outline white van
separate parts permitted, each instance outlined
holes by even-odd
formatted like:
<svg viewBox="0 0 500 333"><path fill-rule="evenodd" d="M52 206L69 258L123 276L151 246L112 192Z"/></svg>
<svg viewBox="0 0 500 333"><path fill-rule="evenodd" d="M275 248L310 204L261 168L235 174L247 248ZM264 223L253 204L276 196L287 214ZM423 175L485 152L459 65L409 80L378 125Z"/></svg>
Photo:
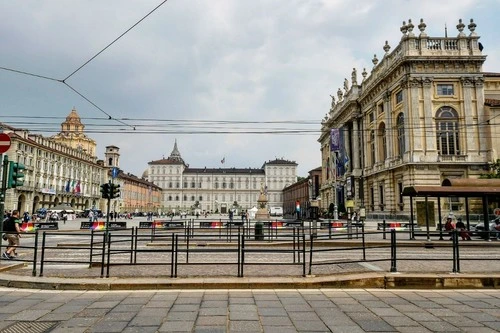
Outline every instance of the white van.
<svg viewBox="0 0 500 333"><path fill-rule="evenodd" d="M270 215L273 216L283 216L283 208L281 207L270 207Z"/></svg>

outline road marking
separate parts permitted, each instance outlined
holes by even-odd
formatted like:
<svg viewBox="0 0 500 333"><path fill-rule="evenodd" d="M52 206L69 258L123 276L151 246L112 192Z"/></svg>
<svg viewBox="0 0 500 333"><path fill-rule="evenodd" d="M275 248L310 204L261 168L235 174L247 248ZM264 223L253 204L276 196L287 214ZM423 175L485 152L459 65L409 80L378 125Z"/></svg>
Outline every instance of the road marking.
<svg viewBox="0 0 500 333"><path fill-rule="evenodd" d="M358 264L368 269L375 271L384 271L383 269L379 267L369 263L363 262L361 262Z"/></svg>

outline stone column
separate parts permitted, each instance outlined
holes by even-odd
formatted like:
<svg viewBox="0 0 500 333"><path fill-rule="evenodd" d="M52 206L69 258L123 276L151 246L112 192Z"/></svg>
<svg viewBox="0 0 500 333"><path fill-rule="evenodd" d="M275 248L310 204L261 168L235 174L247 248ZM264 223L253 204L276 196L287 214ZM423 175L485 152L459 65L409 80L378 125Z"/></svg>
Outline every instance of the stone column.
<svg viewBox="0 0 500 333"><path fill-rule="evenodd" d="M352 163L351 144L351 137L352 133L349 127L346 123L343 127L344 143L345 154L348 156L349 160L348 166L349 167L345 168L345 173L346 173L353 169L351 167ZM344 160L340 162L344 164L345 167L345 160Z"/></svg>
<svg viewBox="0 0 500 333"><path fill-rule="evenodd" d="M426 146L426 153L436 154L436 142L435 125L433 121L434 116L432 100L434 86L433 85L433 78L427 77L423 79L423 95L424 103L423 107L424 115L424 129L419 137L422 142L422 147ZM414 124L413 126L419 126Z"/></svg>
<svg viewBox="0 0 500 333"><path fill-rule="evenodd" d="M411 130L405 133L405 137L407 136L410 144L407 148L412 154L412 156L415 156L415 152L422 152L422 140L423 134L422 127L420 123L419 108L419 90L422 86L421 80L417 78L410 78L409 82L410 88L410 97L408 111L408 118L405 117L405 129L408 122L408 126ZM410 142L410 137L412 139ZM409 162L413 161L413 159Z"/></svg>
<svg viewBox="0 0 500 333"><path fill-rule="evenodd" d="M394 136L392 130L393 129L392 122L392 113L391 92L387 91L384 96L385 123L386 134L385 132L387 149L386 153L387 155L387 160L391 160L394 156L394 150L393 146L394 142Z"/></svg>
<svg viewBox="0 0 500 333"><path fill-rule="evenodd" d="M378 127L376 126L375 127L371 127L369 133L368 131L369 143L370 145L368 150L370 155L371 156L372 154L371 142L373 141L374 153L374 160L370 162L372 163L372 166L374 166L379 162L378 143L377 134L378 136ZM374 123L376 124L376 121L378 113L378 108L376 103L374 103L373 107ZM372 139L372 130L374 131L374 135Z"/></svg>
<svg viewBox="0 0 500 333"><path fill-rule="evenodd" d="M352 163L353 169L352 167L353 172L358 172L360 167L360 156L359 151L360 147L359 146L360 140L363 136L361 131L359 130L359 126L358 119L354 119L353 122L353 146Z"/></svg>
<svg viewBox="0 0 500 333"><path fill-rule="evenodd" d="M463 106L464 126L459 126L459 132L463 131L464 133L460 137L465 139L459 141L460 145L459 149L460 151L460 155L468 155L473 152L476 154L479 152L478 129L476 125L473 120L474 113L479 110L472 107L473 99L473 95L474 83L471 77L462 77L461 82L463 90L463 97L464 95ZM484 100L481 105L477 104L478 107L484 108ZM460 118L460 112L459 115Z"/></svg>
<svg viewBox="0 0 500 333"><path fill-rule="evenodd" d="M475 91L477 110L478 114L479 134L479 154L485 154L484 158L490 159L489 155L493 147L491 145L491 141L487 139L489 135L488 134L488 125L485 121L489 120L489 115L486 115L484 105L485 101L483 88L484 84L484 79L481 77L477 77L474 82L475 86Z"/></svg>
<svg viewBox="0 0 500 333"><path fill-rule="evenodd" d="M410 85L408 80L404 80L401 84L402 91L403 105L402 110L404 118L403 117L404 123L404 141L405 148L403 152L401 152L401 155L404 159L405 153L410 151L410 135L409 128L410 130L409 122L410 118L409 113L409 107L407 102L408 100L408 94ZM396 134L396 138L398 134L398 132L397 131Z"/></svg>

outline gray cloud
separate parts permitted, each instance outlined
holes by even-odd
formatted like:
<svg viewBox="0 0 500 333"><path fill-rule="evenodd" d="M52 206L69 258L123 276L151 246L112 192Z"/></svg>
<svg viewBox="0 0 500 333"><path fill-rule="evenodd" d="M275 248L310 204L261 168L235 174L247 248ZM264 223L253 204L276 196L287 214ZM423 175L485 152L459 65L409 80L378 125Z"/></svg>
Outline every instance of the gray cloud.
<svg viewBox="0 0 500 333"><path fill-rule="evenodd" d="M428 35L443 36L445 22L450 36L458 34L455 27L460 17L467 24L470 17L474 17L488 56L484 70L499 71L499 51L496 41L498 2L492 0L480 1L457 0L450 5L433 1L382 1L362 0L355 2L327 0L255 1L190 0L168 2L98 57L69 79L69 83L107 112L118 118L144 118L159 119L149 124L172 130L180 127L163 125L160 119L225 120L253 121L286 120L317 121L308 128L320 130L320 121L330 106L330 94L342 86L343 78L350 78L352 67L371 69L373 53L382 58L385 39L394 49L402 36L399 30L402 21L411 18L416 26L421 16L426 21ZM63 79L157 5L160 1L28 1L4 1L0 3L0 10L3 14L0 27L3 46L0 50L0 66L17 69ZM121 168L140 175L150 161L169 154L176 138L184 159L193 166L219 166L222 157L226 157L226 167L260 167L264 161L279 157L295 160L299 165L300 176L321 164L317 133L309 135L147 134L119 134L93 133L89 135L98 141L98 152L102 154L106 145L114 144L121 148ZM26 116L47 115L65 117L74 105L83 118L105 116L62 84L0 71L0 81L5 93L0 121L9 122L4 116L20 114ZM108 120L91 120L87 123L111 124ZM234 124L233 128L267 126ZM57 121L50 129L60 129ZM33 119L26 118L26 124L33 124ZM127 129L111 122L116 129ZM100 128L89 124L88 129ZM139 123L130 119L129 124Z"/></svg>

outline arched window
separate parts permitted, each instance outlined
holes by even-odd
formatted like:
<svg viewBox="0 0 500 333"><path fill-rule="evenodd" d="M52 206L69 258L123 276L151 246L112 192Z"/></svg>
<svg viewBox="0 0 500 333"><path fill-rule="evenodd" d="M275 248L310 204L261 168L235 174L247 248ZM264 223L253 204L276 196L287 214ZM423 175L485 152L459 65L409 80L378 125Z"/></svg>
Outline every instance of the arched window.
<svg viewBox="0 0 500 333"><path fill-rule="evenodd" d="M379 153L380 161L385 161L387 157L387 144L386 129L385 124L383 121L379 126L378 132L379 140Z"/></svg>
<svg viewBox="0 0 500 333"><path fill-rule="evenodd" d="M397 126L398 151L398 155L401 159L402 158L405 151L405 141L404 120L404 115L405 114L401 113L397 116L396 126Z"/></svg>
<svg viewBox="0 0 500 333"><path fill-rule="evenodd" d="M453 108L446 106L439 108L436 114L436 128L437 144L438 150L441 155L457 155L460 153L459 148L458 115L457 113Z"/></svg>

